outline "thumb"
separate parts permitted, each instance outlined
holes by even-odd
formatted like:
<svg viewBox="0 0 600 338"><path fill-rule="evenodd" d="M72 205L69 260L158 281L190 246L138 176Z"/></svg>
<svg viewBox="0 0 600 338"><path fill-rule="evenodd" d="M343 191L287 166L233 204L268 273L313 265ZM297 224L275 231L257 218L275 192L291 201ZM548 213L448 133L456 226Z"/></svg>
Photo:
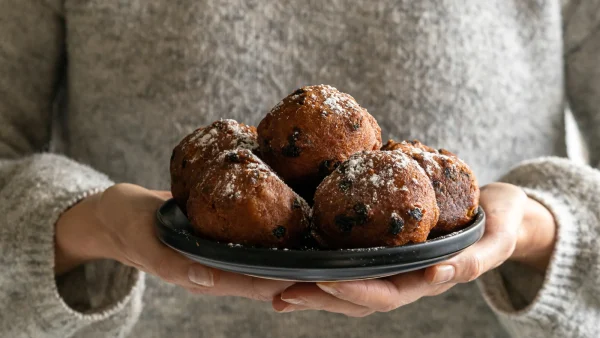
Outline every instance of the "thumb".
<svg viewBox="0 0 600 338"><path fill-rule="evenodd" d="M171 199L173 197L171 192L170 191L158 190L151 190L151 192L163 200Z"/></svg>
<svg viewBox="0 0 600 338"><path fill-rule="evenodd" d="M424 276L430 283L435 284L448 282L457 283L463 283L471 281L477 278L482 274L498 266L508 259L515 249L519 233L520 226L524 215L527 198L526 194L519 188L510 184L494 183L482 188L481 192L480 203L486 214L485 233L481 240L458 255L445 262L427 269Z"/></svg>
<svg viewBox="0 0 600 338"><path fill-rule="evenodd" d="M160 243L156 243L157 245L149 251L148 255L144 260L144 270L159 277L167 282L179 285L188 288L201 287L213 287L218 279L219 275L216 270L204 266L193 262L182 255Z"/></svg>
<svg viewBox="0 0 600 338"><path fill-rule="evenodd" d="M210 287L214 286L216 277L218 277L217 271L196 263L160 242L152 231L145 234L149 237L139 243L144 244L143 252L144 270L155 275L168 282L189 288L201 286L206 287ZM148 196L147 202L154 205L153 210L158 208L168 199L173 197L170 191L150 190L151 196Z"/></svg>

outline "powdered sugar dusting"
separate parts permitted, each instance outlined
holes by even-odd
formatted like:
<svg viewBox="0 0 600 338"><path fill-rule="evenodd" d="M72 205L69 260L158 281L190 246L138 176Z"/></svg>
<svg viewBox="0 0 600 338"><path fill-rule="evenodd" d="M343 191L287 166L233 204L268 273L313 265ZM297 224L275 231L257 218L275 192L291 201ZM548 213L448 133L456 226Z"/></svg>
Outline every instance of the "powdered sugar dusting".
<svg viewBox="0 0 600 338"><path fill-rule="evenodd" d="M196 130L192 136L181 146L185 152L190 147L197 149L188 161L192 163L203 157L207 160L222 151L228 149L245 149L254 150L258 148L258 144L256 135L249 126L243 125L232 119L221 119L204 128Z"/></svg>
<svg viewBox="0 0 600 338"><path fill-rule="evenodd" d="M338 91L335 87L321 84L322 85L306 86L301 88L284 99L280 101L271 109L269 114L278 115L283 111L281 109L284 104L293 102L300 103L300 105L308 105L315 109L317 107L322 108L319 114L323 117L327 117L331 114L336 114L348 118L352 116L354 112L359 112L361 108L352 96ZM290 118L286 114L285 119ZM310 99L305 102L304 98Z"/></svg>
<svg viewBox="0 0 600 338"><path fill-rule="evenodd" d="M220 153L216 161L223 164L226 163L230 164L225 173L215 185L215 192L220 198L234 199L238 199L242 197L242 192L240 186L248 184L247 182L256 182L267 179L269 177L277 177L275 173L261 160L248 149L241 149L237 150L225 151Z"/></svg>
<svg viewBox="0 0 600 338"><path fill-rule="evenodd" d="M336 250L338 251L357 252L372 252L381 250L386 248L388 247L371 247L369 248L361 248L343 249Z"/></svg>
<svg viewBox="0 0 600 338"><path fill-rule="evenodd" d="M246 189L249 185L260 185L262 180L273 179L285 184L269 166L248 149L238 149L221 152L215 160L215 164L219 166L226 165L227 167L223 174L215 184L214 190L214 194L220 198L233 199L238 199L243 198L242 185ZM302 206L308 208L307 204L303 203Z"/></svg>
<svg viewBox="0 0 600 338"><path fill-rule="evenodd" d="M410 165L418 169L418 165L414 161L402 152L372 151L365 151L353 155L346 161L336 169L336 175L329 175L323 182L323 184L336 184L344 193L352 195L356 192L361 191L355 189L367 189L370 193L373 202L377 202L382 195L393 193L399 190L408 191L406 186L399 187L395 185L398 176L403 174L405 168Z"/></svg>
<svg viewBox="0 0 600 338"><path fill-rule="evenodd" d="M188 139L186 143L183 144L184 147L189 144L194 142L203 135L203 130L204 132L205 128L201 128L199 129L198 129L193 132L192 131L192 136Z"/></svg>
<svg viewBox="0 0 600 338"><path fill-rule="evenodd" d="M359 108L358 104L354 100L353 98L346 94L339 92L336 88L326 85L319 85L321 95L323 96L324 100L323 104L332 112L344 116L350 116L351 113L350 110L358 110ZM323 117L327 115L322 112Z"/></svg>
<svg viewBox="0 0 600 338"><path fill-rule="evenodd" d="M324 104L326 105L335 112L340 114L343 113L342 107L339 104L339 98L335 96L330 96L325 99ZM326 95L326 93L323 94Z"/></svg>
<svg viewBox="0 0 600 338"><path fill-rule="evenodd" d="M381 177L382 176L376 175L378 174L373 174L369 179L372 184L376 187L380 187L383 185L383 181Z"/></svg>
<svg viewBox="0 0 600 338"><path fill-rule="evenodd" d="M424 175L428 175L427 174L423 168L415 162L413 158L407 156L402 150L398 149L396 150L389 151L390 154L393 154L397 160L397 161L401 166L402 164L402 168L406 167L410 161L413 161L416 165L412 167L414 167L420 172ZM424 154L421 150L420 154ZM404 141L401 143L405 143Z"/></svg>
<svg viewBox="0 0 600 338"><path fill-rule="evenodd" d="M447 157L447 156L436 153L428 152L426 152L419 148L415 147L411 149L411 154L414 155L421 155L424 160L425 161L426 161L428 165L431 165L439 169L440 168L438 162L437 164L436 158Z"/></svg>
<svg viewBox="0 0 600 338"><path fill-rule="evenodd" d="M227 182L227 183L224 190L224 194L226 195L230 195L234 193L234 185L232 181L235 180L235 175L232 175L231 181Z"/></svg>
<svg viewBox="0 0 600 338"><path fill-rule="evenodd" d="M411 159L407 157L404 153L400 152L390 152L387 154L391 155L394 160L393 165L394 167L404 169L402 168L406 168L409 164L411 160Z"/></svg>
<svg viewBox="0 0 600 338"><path fill-rule="evenodd" d="M366 171L373 168L373 164L372 160L368 162L365 161L365 157L357 156L352 156L348 161L345 174L346 177L351 180L356 180L357 176L362 175Z"/></svg>
<svg viewBox="0 0 600 338"><path fill-rule="evenodd" d="M417 141L414 143L403 141L398 143L404 147L393 151L405 152L416 160L418 160L420 164L420 170L428 176L430 177L434 176L444 168L456 169L457 164L466 166L465 162L456 156L444 154L439 151L432 148L423 149L424 145Z"/></svg>
<svg viewBox="0 0 600 338"><path fill-rule="evenodd" d="M241 192L239 188L239 184L238 179L242 176L238 173L232 172L227 172L220 180L215 187L215 191L217 195L222 198L233 199L239 199L241 196Z"/></svg>

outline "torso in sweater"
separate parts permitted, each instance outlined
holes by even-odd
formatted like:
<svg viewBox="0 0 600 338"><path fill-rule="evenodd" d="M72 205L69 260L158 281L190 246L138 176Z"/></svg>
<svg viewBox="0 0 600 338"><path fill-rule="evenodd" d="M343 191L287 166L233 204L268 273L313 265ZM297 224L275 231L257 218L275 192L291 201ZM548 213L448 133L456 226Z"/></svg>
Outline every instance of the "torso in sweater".
<svg viewBox="0 0 600 338"><path fill-rule="evenodd" d="M60 122L60 151L109 175L114 180L139 184L152 188L169 189L168 165L170 152L177 142L192 129L220 118L231 118L255 125L278 100L302 85L326 83L351 94L379 120L385 138L412 138L456 152L472 166L482 184L490 182L521 160L547 155L565 155L563 104L563 50L560 1L407 1L263 1L133 0L129 1L66 1L65 8L68 65L67 104ZM175 287L148 276L143 311L131 337L392 337L485 337L506 336L474 284L461 285L442 295L422 300L392 312L355 320L339 315L314 312L275 314L267 304L229 298L194 297Z"/></svg>

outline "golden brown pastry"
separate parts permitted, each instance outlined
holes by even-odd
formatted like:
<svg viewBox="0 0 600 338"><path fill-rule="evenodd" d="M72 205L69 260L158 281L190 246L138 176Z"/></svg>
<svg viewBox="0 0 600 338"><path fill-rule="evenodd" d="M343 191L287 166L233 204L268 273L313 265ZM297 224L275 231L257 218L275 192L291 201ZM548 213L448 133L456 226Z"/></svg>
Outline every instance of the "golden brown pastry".
<svg viewBox="0 0 600 338"><path fill-rule="evenodd" d="M190 185L195 181L197 176L202 174L208 163L214 159L216 155L225 150L234 149L249 149L253 150L258 148L256 128L229 119L212 122L212 124L204 128L200 128L185 137L173 150L170 163L171 183L171 189L173 196L181 210L186 212L186 205L189 193Z"/></svg>
<svg viewBox="0 0 600 338"><path fill-rule="evenodd" d="M188 217L195 231L201 236L213 240L260 247L292 248L301 246L309 229L310 219L310 209L307 203L282 181L267 165L248 149L239 149L220 153L217 158L204 173L203 177L192 187L187 204Z"/></svg>
<svg viewBox="0 0 600 338"><path fill-rule="evenodd" d="M258 135L261 157L289 184L306 198L310 199L320 181L351 155L362 150L378 150L381 146L381 131L375 119L350 96L326 85L302 87L288 96L271 110L258 126Z"/></svg>
<svg viewBox="0 0 600 338"><path fill-rule="evenodd" d="M432 233L436 234L452 232L464 227L470 223L477 211L479 198L479 190L476 177L468 166L454 154L444 149L436 150L417 141L405 141L398 143L391 140L381 149L391 151L400 151L412 157L423 168L430 179L435 190L437 203L440 210L439 220Z"/></svg>
<svg viewBox="0 0 600 338"><path fill-rule="evenodd" d="M355 154L342 164L320 184L316 192L313 215L315 236L322 245L331 248L359 248L402 245L408 243L418 243L426 241L430 230L438 222L439 210L436 204L435 193L429 179L422 168L413 160L402 152L376 151L367 151Z"/></svg>

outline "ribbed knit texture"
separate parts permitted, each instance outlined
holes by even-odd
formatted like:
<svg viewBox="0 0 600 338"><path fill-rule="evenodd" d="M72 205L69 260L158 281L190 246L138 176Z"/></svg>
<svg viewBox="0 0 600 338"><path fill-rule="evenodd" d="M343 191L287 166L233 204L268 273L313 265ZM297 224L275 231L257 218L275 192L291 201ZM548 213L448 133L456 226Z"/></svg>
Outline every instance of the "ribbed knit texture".
<svg viewBox="0 0 600 338"><path fill-rule="evenodd" d="M0 267L0 337L316 337L600 337L600 279L600 175L596 169L566 161L564 110L568 102L590 146L590 160L600 163L600 1L412 0L325 1L153 0L106 1L94 0L0 0ZM359 319L310 311L276 315L268 305L237 298L191 296L181 289L109 260L89 263L55 280L53 272L54 224L63 211L86 196L118 182L129 182L156 189L169 188L168 161L173 146L192 129L226 116L254 125L277 101L301 85L327 83L351 94L379 120L385 138L412 138L456 152L471 165L482 184L500 180L523 186L529 195L550 208L558 223L558 243L545 276L509 262L475 282L457 286L437 297L427 297L400 309Z"/></svg>

